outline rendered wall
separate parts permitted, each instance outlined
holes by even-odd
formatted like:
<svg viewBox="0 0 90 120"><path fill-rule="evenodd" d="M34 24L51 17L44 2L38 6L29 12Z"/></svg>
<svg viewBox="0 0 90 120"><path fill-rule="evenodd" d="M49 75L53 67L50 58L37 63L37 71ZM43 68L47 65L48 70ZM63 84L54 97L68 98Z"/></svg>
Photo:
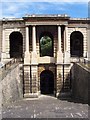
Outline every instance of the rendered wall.
<svg viewBox="0 0 90 120"><path fill-rule="evenodd" d="M22 98L23 96L23 86L22 71L22 65L20 68L20 65L13 65L11 70L10 68L7 72L6 70L7 73L3 74L5 75L4 77L4 79L2 75L2 77L3 79L2 79L0 83L2 86L2 104L4 105L8 103L16 101L18 99Z"/></svg>
<svg viewBox="0 0 90 120"><path fill-rule="evenodd" d="M88 101L88 97L89 93L88 95L89 89L89 84L88 84L90 80L90 71L78 64L74 64L73 68L72 69L72 92L73 98L79 101L87 103Z"/></svg>

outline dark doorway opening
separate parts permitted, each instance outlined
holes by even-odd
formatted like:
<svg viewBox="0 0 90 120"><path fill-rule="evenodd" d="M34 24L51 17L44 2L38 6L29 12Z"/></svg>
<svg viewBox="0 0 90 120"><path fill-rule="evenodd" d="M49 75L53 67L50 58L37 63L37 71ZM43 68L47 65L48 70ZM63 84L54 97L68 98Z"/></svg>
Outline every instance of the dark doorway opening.
<svg viewBox="0 0 90 120"><path fill-rule="evenodd" d="M53 94L54 92L54 75L50 70L47 70L43 71L40 75L40 86L41 94Z"/></svg>
<svg viewBox="0 0 90 120"><path fill-rule="evenodd" d="M10 35L10 58L22 58L23 54L23 37L21 33L19 32L12 32Z"/></svg>
<svg viewBox="0 0 90 120"><path fill-rule="evenodd" d="M73 56L78 57L83 57L83 34L81 32L77 31L76 31L72 33L70 37L70 47L71 57L75 57Z"/></svg>

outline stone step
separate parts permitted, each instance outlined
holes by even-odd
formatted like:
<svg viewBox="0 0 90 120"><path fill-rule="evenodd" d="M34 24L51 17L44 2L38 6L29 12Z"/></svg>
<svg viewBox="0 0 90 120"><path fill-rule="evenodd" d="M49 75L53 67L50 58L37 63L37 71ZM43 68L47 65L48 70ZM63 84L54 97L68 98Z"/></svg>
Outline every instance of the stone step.
<svg viewBox="0 0 90 120"><path fill-rule="evenodd" d="M62 92L61 93L59 97L59 98L63 100L66 99L71 99L72 97L72 92L71 91L65 92L66 91Z"/></svg>

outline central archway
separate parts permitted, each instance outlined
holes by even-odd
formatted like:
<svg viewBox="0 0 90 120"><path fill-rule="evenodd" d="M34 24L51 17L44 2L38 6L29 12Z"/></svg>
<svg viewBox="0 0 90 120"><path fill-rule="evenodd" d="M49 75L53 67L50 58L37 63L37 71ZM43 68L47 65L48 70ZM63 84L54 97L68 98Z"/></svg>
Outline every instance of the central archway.
<svg viewBox="0 0 90 120"><path fill-rule="evenodd" d="M54 76L53 72L52 72L49 70L43 70L45 71L41 72L40 77L40 86L41 94L53 94L54 92Z"/></svg>

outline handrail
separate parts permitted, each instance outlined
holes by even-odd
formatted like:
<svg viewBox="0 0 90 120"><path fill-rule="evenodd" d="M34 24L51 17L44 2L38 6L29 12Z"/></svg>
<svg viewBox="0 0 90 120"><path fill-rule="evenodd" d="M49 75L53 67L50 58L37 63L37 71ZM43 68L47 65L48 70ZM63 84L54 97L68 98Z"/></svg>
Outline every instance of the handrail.
<svg viewBox="0 0 90 120"><path fill-rule="evenodd" d="M19 60L14 58L4 64L0 69L0 81L3 79L8 72L12 65L16 63L19 63Z"/></svg>

